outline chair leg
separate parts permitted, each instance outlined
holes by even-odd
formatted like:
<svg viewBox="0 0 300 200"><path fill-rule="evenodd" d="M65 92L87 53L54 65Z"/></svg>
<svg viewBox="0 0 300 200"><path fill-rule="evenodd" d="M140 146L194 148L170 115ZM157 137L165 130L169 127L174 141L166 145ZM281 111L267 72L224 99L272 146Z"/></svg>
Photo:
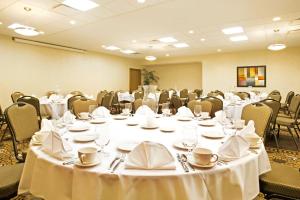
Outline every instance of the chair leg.
<svg viewBox="0 0 300 200"><path fill-rule="evenodd" d="M296 127L295 126L293 127L297 136L298 140L300 139L299 136L298 132Z"/></svg>
<svg viewBox="0 0 300 200"><path fill-rule="evenodd" d="M275 125L273 130L271 130L271 133L274 137L276 144L278 153L279 151L279 145L277 137L275 131Z"/></svg>
<svg viewBox="0 0 300 200"><path fill-rule="evenodd" d="M289 132L292 137L297 148L297 152L299 150L297 142L294 136L293 135L293 134L290 127L288 125L287 128Z"/></svg>

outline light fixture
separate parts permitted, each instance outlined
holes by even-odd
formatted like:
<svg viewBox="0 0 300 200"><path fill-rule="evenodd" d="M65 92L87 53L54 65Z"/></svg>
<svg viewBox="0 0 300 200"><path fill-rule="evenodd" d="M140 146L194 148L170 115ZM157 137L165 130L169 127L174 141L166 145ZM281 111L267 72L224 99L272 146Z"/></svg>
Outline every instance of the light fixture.
<svg viewBox="0 0 300 200"><path fill-rule="evenodd" d="M171 55L169 54L164 55L167 57L168 57Z"/></svg>
<svg viewBox="0 0 300 200"><path fill-rule="evenodd" d="M141 4L145 3L146 0L137 0L137 2Z"/></svg>
<svg viewBox="0 0 300 200"><path fill-rule="evenodd" d="M282 20L280 19L282 18L278 16L276 17L275 17L272 19L274 22Z"/></svg>
<svg viewBox="0 0 300 200"><path fill-rule="evenodd" d="M120 50L122 53L127 54L132 54L136 53L136 52L132 50L127 49L125 50Z"/></svg>
<svg viewBox="0 0 300 200"><path fill-rule="evenodd" d="M30 12L32 9L30 7L26 7L25 5L24 9L25 11Z"/></svg>
<svg viewBox="0 0 300 200"><path fill-rule="evenodd" d="M186 43L177 43L173 45L175 46L173 47L180 48L185 48L190 46Z"/></svg>
<svg viewBox="0 0 300 200"><path fill-rule="evenodd" d="M112 45L108 46L103 46L105 45L101 46L107 50L113 51L120 50L120 48Z"/></svg>
<svg viewBox="0 0 300 200"><path fill-rule="evenodd" d="M155 61L157 58L154 56L146 56L145 59L149 61Z"/></svg>
<svg viewBox="0 0 300 200"><path fill-rule="evenodd" d="M68 22L72 25L75 25L76 23L76 21L75 20L71 20Z"/></svg>
<svg viewBox="0 0 300 200"><path fill-rule="evenodd" d="M132 40L132 43L136 43L138 41L136 40Z"/></svg>
<svg viewBox="0 0 300 200"><path fill-rule="evenodd" d="M4 23L0 22L0 26L1 25Z"/></svg>
<svg viewBox="0 0 300 200"><path fill-rule="evenodd" d="M233 34L242 33L244 32L243 28L239 26L235 27L231 27L223 29L222 30L223 33L227 35Z"/></svg>
<svg viewBox="0 0 300 200"><path fill-rule="evenodd" d="M272 44L268 46L268 49L272 51L277 51L282 50L286 48L286 45L284 44L279 43L275 44Z"/></svg>
<svg viewBox="0 0 300 200"><path fill-rule="evenodd" d="M177 39L176 39L172 37L162 37L164 38L160 38L159 41L165 43L170 43L177 42Z"/></svg>
<svg viewBox="0 0 300 200"><path fill-rule="evenodd" d="M221 49L217 49L217 52L221 52L222 50Z"/></svg>
<svg viewBox="0 0 300 200"><path fill-rule="evenodd" d="M40 34L39 31L38 31L33 28L29 28L22 27L14 29L15 32L21 35L26 36L36 36Z"/></svg>
<svg viewBox="0 0 300 200"><path fill-rule="evenodd" d="M94 8L99 6L98 4L90 0L64 0L62 4L63 4L74 9L81 11L87 11Z"/></svg>
<svg viewBox="0 0 300 200"><path fill-rule="evenodd" d="M230 40L234 42L244 41L248 40L248 37L245 35L236 35L238 36L234 36L230 37Z"/></svg>
<svg viewBox="0 0 300 200"><path fill-rule="evenodd" d="M45 32L43 31L39 31L40 34L45 34Z"/></svg>
<svg viewBox="0 0 300 200"><path fill-rule="evenodd" d="M189 30L188 33L190 34L194 34L195 33L194 30Z"/></svg>
<svg viewBox="0 0 300 200"><path fill-rule="evenodd" d="M207 39L204 38L199 39L203 42Z"/></svg>

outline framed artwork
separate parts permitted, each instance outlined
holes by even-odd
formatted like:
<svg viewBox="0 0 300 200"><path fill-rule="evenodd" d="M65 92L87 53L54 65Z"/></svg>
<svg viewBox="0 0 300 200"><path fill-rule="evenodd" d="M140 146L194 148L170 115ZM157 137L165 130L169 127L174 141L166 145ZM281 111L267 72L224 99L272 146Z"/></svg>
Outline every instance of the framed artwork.
<svg viewBox="0 0 300 200"><path fill-rule="evenodd" d="M237 87L266 87L266 66L238 66L237 69Z"/></svg>

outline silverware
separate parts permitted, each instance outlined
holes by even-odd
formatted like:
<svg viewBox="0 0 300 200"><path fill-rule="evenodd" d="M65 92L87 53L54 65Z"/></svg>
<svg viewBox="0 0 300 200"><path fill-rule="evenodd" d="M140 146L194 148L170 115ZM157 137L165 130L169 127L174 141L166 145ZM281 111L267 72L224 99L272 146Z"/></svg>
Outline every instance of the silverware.
<svg viewBox="0 0 300 200"><path fill-rule="evenodd" d="M185 154L181 154L181 160L186 163L187 163L190 168L194 171L195 171L195 168L189 163L186 155Z"/></svg>
<svg viewBox="0 0 300 200"><path fill-rule="evenodd" d="M120 155L117 155L110 164L109 167L109 169L111 169L114 163L121 158Z"/></svg>
<svg viewBox="0 0 300 200"><path fill-rule="evenodd" d="M115 165L112 170L111 173L115 173L114 172L120 164L120 163L124 162L126 154L122 154L120 159L119 160Z"/></svg>
<svg viewBox="0 0 300 200"><path fill-rule="evenodd" d="M70 161L66 161L62 163L64 165L68 165L76 163L75 162L75 160L68 160Z"/></svg>
<svg viewBox="0 0 300 200"><path fill-rule="evenodd" d="M181 163L182 167L183 168L185 172L189 172L189 169L188 168L182 160L180 155L181 154L177 153L177 160Z"/></svg>

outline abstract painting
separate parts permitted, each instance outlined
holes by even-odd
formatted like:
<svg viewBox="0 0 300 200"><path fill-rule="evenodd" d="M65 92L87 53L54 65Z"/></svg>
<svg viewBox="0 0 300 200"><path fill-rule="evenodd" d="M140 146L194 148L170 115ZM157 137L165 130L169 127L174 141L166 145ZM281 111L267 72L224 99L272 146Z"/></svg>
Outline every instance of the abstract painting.
<svg viewBox="0 0 300 200"><path fill-rule="evenodd" d="M237 67L237 87L266 87L266 66L240 66L242 67Z"/></svg>

